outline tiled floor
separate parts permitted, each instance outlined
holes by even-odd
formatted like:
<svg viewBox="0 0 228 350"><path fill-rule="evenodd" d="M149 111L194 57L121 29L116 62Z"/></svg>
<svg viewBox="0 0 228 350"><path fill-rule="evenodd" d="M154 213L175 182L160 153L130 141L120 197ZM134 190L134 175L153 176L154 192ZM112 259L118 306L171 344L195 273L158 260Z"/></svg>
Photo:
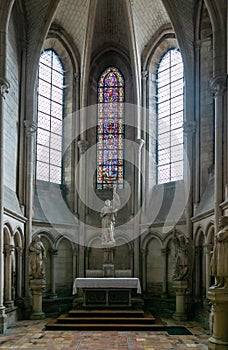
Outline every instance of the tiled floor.
<svg viewBox="0 0 228 350"><path fill-rule="evenodd" d="M207 350L208 336L201 326L195 322L188 322L183 324L191 331L192 335L170 335L166 332L160 331L155 332L149 331L142 332L132 331L129 332L125 331L45 331L44 327L47 320L37 321L31 321L25 320L17 323L8 330L6 335L0 335L0 350L16 349L59 350L59 349L70 350L181 350L186 349ZM175 324L172 320L164 320L170 325Z"/></svg>

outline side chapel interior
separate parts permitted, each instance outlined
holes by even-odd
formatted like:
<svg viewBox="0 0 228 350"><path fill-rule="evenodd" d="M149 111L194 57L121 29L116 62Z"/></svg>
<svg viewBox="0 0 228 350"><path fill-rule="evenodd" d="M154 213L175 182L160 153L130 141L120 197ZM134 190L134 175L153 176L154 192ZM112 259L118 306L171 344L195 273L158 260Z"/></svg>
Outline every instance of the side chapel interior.
<svg viewBox="0 0 228 350"><path fill-rule="evenodd" d="M173 273L175 266L175 246L172 238L174 232L185 235L191 243L192 250L188 257L189 270L186 303L187 317L197 319L208 329L211 309L207 294L209 288L214 282L210 266L215 234L218 230L219 216L228 214L227 107L227 1L194 0L0 0L0 195L0 279L0 306L1 320L7 315L8 325L14 319L28 317L31 304L31 293L29 283L28 249L33 236L39 235L46 251L45 269L46 284L43 296L43 311L48 314L66 310L73 304L72 288L75 277L102 277L103 251L101 247L101 222L100 211L105 199L111 199L113 184L117 184L121 205L116 217L114 263L116 277L136 277L140 279L144 301L157 314L171 316L175 309L175 291L173 287Z"/></svg>

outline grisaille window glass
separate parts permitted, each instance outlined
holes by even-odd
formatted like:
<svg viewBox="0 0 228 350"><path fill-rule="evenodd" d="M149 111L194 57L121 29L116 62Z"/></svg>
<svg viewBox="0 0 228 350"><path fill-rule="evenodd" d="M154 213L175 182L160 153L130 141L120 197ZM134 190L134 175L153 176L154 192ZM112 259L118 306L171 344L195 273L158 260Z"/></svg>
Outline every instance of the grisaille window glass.
<svg viewBox="0 0 228 350"><path fill-rule="evenodd" d="M113 184L117 184L118 188L123 188L123 176L124 168L123 170L124 134L124 78L118 69L114 67L108 67L102 74L98 82L98 115L97 138L97 189L112 189Z"/></svg>
<svg viewBox="0 0 228 350"><path fill-rule="evenodd" d="M54 183L61 183L62 148L62 131L63 109L63 96L64 74L63 66L57 54L51 49L42 52L39 62L38 81L38 121L37 136L36 179Z"/></svg>
<svg viewBox="0 0 228 350"><path fill-rule="evenodd" d="M183 95L184 82L183 69L183 64L181 54L178 49L169 49L162 58L158 66L157 73L157 183L160 184L183 179Z"/></svg>

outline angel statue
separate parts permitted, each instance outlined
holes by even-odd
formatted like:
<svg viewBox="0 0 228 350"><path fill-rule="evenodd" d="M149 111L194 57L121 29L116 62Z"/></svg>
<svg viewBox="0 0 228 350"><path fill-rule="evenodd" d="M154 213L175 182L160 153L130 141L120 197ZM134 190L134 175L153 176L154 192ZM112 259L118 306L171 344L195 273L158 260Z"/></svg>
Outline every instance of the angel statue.
<svg viewBox="0 0 228 350"><path fill-rule="evenodd" d="M173 277L173 280L178 281L187 279L190 273L192 260L192 245L189 239L182 233L180 233L175 230L174 229L173 236L173 242L175 246L175 265Z"/></svg>
<svg viewBox="0 0 228 350"><path fill-rule="evenodd" d="M104 203L104 205L101 210L101 214L102 234L102 244L115 244L114 230L115 224L115 219L117 215L117 212L120 207L120 200L119 196L116 191L117 189L117 184L113 185L113 199L111 200L107 199Z"/></svg>

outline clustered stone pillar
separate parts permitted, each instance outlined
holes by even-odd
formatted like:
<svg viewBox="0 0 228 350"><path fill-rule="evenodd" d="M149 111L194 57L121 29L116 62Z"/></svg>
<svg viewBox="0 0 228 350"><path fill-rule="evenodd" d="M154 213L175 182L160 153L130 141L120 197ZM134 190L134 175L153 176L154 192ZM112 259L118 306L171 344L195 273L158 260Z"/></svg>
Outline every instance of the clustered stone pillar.
<svg viewBox="0 0 228 350"><path fill-rule="evenodd" d="M145 141L142 139L137 139L136 142L138 146L137 145L136 154L136 167L138 167L137 172L135 184L135 206L134 213L135 211L134 226L134 275L135 277L139 277L140 271L139 265L140 241L139 236L140 214L139 214L141 203L141 171L142 165L141 163L142 159L141 155L143 145L144 147Z"/></svg>
<svg viewBox="0 0 228 350"><path fill-rule="evenodd" d="M168 279L168 256L169 250L168 248L164 248L160 250L163 258L163 276L162 293L162 297L167 297L168 293L168 287L167 283Z"/></svg>
<svg viewBox="0 0 228 350"><path fill-rule="evenodd" d="M51 284L50 289L51 289L50 293L50 297L51 299L55 299L57 298L56 289L55 291L56 277L56 268L55 264L56 258L58 251L57 249L49 249L50 257L50 261L51 269L50 267L51 273Z"/></svg>
<svg viewBox="0 0 228 350"><path fill-rule="evenodd" d="M32 228L33 202L34 180L34 152L35 154L34 146L35 138L37 127L36 123L31 120L25 120L24 122L26 137L26 181L25 185L26 189L25 208L25 214L27 218L27 221L25 225L25 261L28 262L29 260L29 256L28 252L29 246L31 240ZM29 315L31 306L31 296L29 282L29 265L27 262L24 267L24 281L25 295L24 300L26 317Z"/></svg>
<svg viewBox="0 0 228 350"><path fill-rule="evenodd" d="M85 271L85 266L84 262L85 258L85 249L84 245L85 231L86 209L86 203L81 202L80 200L80 204L78 207L79 217L80 221L79 238L79 277L84 277ZM78 146L80 157L79 179L79 188L81 193L82 199L83 197L85 201L86 193L86 180L85 176L86 172L86 156L85 154L89 146L89 142L87 140L81 139L83 140L78 141Z"/></svg>
<svg viewBox="0 0 228 350"><path fill-rule="evenodd" d="M5 257L5 299L4 303L6 307L12 307L14 303L12 299L12 276L11 255L14 249L15 248L11 245L6 244L5 247L4 251Z"/></svg>
<svg viewBox="0 0 228 350"><path fill-rule="evenodd" d="M16 247L17 254L16 255L17 259L16 268L17 266L16 275L16 281L17 285L16 286L16 298L18 302L21 299L22 295L22 248L20 247Z"/></svg>

